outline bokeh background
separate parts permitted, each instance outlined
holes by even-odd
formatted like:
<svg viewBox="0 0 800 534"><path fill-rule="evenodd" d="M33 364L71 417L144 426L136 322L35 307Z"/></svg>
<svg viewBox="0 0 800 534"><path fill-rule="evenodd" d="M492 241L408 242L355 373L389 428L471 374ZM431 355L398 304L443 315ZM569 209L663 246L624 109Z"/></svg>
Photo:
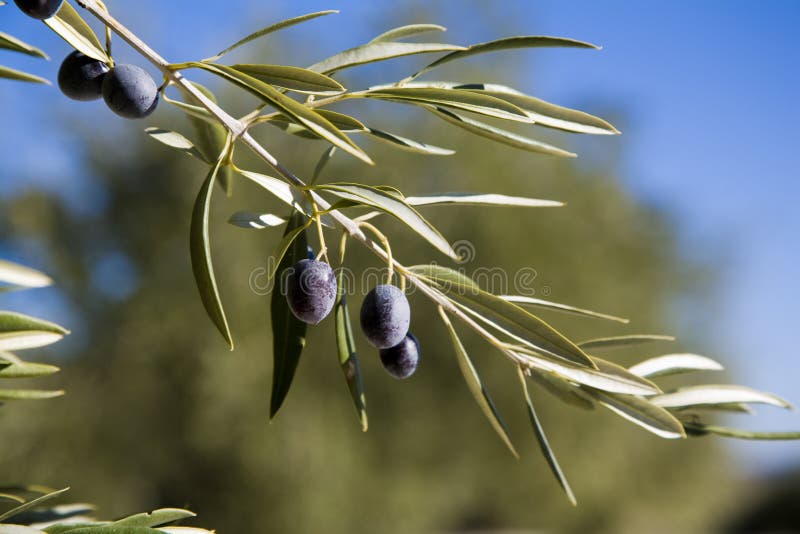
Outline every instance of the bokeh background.
<svg viewBox="0 0 800 534"><path fill-rule="evenodd" d="M268 298L249 290L249 274L264 264L280 232L249 232L224 224L234 210L277 211L281 206L248 184L238 183L233 198L215 197L213 236L216 266L238 347L230 354L204 315L193 284L187 242L190 206L204 172L201 166L145 138L140 130L153 124L191 132L186 121L166 105L145 122L121 122L99 103L75 104L50 87L2 82L0 91L0 256L43 269L57 280L56 288L3 296L3 306L58 321L73 330L68 339L40 355L64 368L48 385L69 390L63 399L4 408L0 413L2 480L72 487L72 499L96 502L107 517L159 506L189 506L201 515L197 523L223 532L338 532L519 531L697 532L797 527L800 448L796 443L727 442L716 438L667 443L604 412L583 412L536 393L544 425L581 504L572 510L551 478L527 425L510 366L465 332L465 340L524 454L519 463L509 456L472 403L431 306L415 297L413 329L423 342L424 364L412 380L400 383L385 376L374 353L359 339L371 421L368 434L359 431L336 361L332 320L313 329L288 402L273 423L267 419L271 368ZM394 185L409 194L456 190L500 192L568 201L562 210L447 209L425 212L449 238L470 240L478 252L469 267L535 268L537 289L555 299L633 318L630 328L559 316L545 317L576 338L627 332L661 332L677 335L679 343L613 353L620 363L686 348L724 361L727 375L701 379L744 383L800 402L796 338L798 195L799 53L794 45L800 5L792 0L760 2L486 1L172 2L107 2L121 20L172 61L206 57L258 27L305 12L337 7L341 14L310 22L233 53L229 60L306 65L403 23L437 22L450 28L443 38L459 45L518 34L562 35L598 43L604 50L533 50L481 56L441 70L434 78L507 83L548 100L609 118L624 134L616 137L574 137L541 130L540 136L580 153L576 161L559 161L478 140L407 107L386 104L359 107L372 125L459 151L447 159L400 153L364 140L379 166L371 170L342 156L330 167L329 178ZM46 49L53 62L2 54L2 63L53 79L68 46L8 5L0 10L0 29ZM309 174L324 145L287 137L269 128L260 137L297 172ZM349 70L340 79L352 88L401 78L426 62L424 57ZM721 421L757 429L799 429L800 415L764 409L754 418ZM399 257L410 264L433 258L424 244L387 220ZM374 266L374 259L352 247L351 268ZM249 101L227 91L225 105L244 112ZM143 64L119 43L117 57Z"/></svg>

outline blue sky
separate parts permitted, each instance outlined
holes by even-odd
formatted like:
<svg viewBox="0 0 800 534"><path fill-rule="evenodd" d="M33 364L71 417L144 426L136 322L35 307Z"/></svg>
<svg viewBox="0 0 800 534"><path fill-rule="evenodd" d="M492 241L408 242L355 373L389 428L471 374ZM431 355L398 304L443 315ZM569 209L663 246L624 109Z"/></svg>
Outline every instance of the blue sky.
<svg viewBox="0 0 800 534"><path fill-rule="evenodd" d="M575 37L602 45L603 51L545 50L513 53L524 68L523 88L555 103L624 114L622 137L581 143L621 153L622 178L641 200L667 210L678 230L685 255L721 263L719 304L689 315L706 317L697 326L709 339L713 356L730 363L739 380L800 402L800 360L796 352L794 303L800 299L796 265L800 257L795 235L800 229L800 211L795 207L800 191L799 117L800 53L795 43L800 17L800 3L794 0L629 2L621 0L541 0L393 2L390 14L383 3L366 0L269 2L203 2L140 0L133 4L110 0L111 9L172 60L189 59L199 41L206 56L251 30L281 18L328 8L342 9L337 21L315 22L310 34L332 48L353 45L370 36L349 22L418 22L426 5L438 12L436 21L451 27L447 37L458 43L496 38L495 25L484 23L484 16L503 23L507 34L545 34ZM14 183L56 188L64 184L48 183L48 169L59 168L59 176L80 180L80 169L61 130L45 134L57 116L69 115L70 104L54 96L52 88L5 84L0 85L0 103L4 117L0 130L7 141L0 146L0 179L20 178ZM800 463L800 447L795 443L773 444L738 443L731 446L756 470ZM40 45L58 59L67 52L66 46L8 7L0 9L0 29ZM45 142L62 143L63 150L45 162L8 131L23 124ZM738 421L756 428L800 429L800 415L763 408L758 419ZM3 54L1 62L53 78L58 65ZM33 109L27 105L30 91L47 98L47 105ZM74 209L92 209L81 195L73 196ZM317 59L303 50L290 50L298 61ZM169 21L181 20L180 28L170 27ZM154 20L156 5L161 16ZM193 17L182 15L189 8Z"/></svg>

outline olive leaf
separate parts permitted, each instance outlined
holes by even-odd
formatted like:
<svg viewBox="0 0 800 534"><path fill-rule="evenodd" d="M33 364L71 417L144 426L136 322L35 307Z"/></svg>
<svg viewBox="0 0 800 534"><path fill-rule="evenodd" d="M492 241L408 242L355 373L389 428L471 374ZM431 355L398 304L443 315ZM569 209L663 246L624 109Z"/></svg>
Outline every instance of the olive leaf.
<svg viewBox="0 0 800 534"><path fill-rule="evenodd" d="M691 408L700 406L739 403L755 403L766 404L786 409L791 409L791 404L778 396L758 391L747 387L734 385L699 385L683 387L661 394L653 396L648 399L653 404L664 408L677 409Z"/></svg>
<svg viewBox="0 0 800 534"><path fill-rule="evenodd" d="M237 211L229 218L228 222L233 225L243 228L254 229L262 229L280 226L286 223L287 219L271 214L256 214L251 212L241 211Z"/></svg>
<svg viewBox="0 0 800 534"><path fill-rule="evenodd" d="M573 492L550 446L543 428L538 418L532 401L524 372L522 368L518 365L517 372L522 389L526 405L529 418L542 453L546 460L553 474L566 494L570 502L573 506L577 506L577 502Z"/></svg>
<svg viewBox="0 0 800 534"><path fill-rule="evenodd" d="M50 85L50 82L44 78L0 65L0 78L2 78L25 82L38 83Z"/></svg>
<svg viewBox="0 0 800 534"><path fill-rule="evenodd" d="M366 98L378 99L410 104L426 107L434 106L447 107L475 113L495 118L526 123L533 122L521 108L495 97L481 94L475 92L436 88L424 88L399 86L395 87L372 88L355 96Z"/></svg>
<svg viewBox="0 0 800 534"><path fill-rule="evenodd" d="M567 38L544 36L514 36L472 45L463 50L453 52L433 62L404 81L409 81L437 67L453 61L480 54L497 51L524 48L555 47L562 47L600 49L599 47L590 43Z"/></svg>
<svg viewBox="0 0 800 534"><path fill-rule="evenodd" d="M368 431L368 420L366 408L366 400L351 322L348 309L344 275L345 270L340 267L337 276L337 288L338 296L334 309L337 347L340 366L342 370L351 396L355 406L362 431Z"/></svg>
<svg viewBox="0 0 800 534"><path fill-rule="evenodd" d="M46 25L63 39L72 47L85 55L111 65L112 61L94 32L71 5L65 0L59 10L53 17L43 20Z"/></svg>
<svg viewBox="0 0 800 534"><path fill-rule="evenodd" d="M306 324L295 317L288 306L282 286L287 271L300 260L306 258L308 245L304 230L307 226L307 218L296 212L289 218L284 235L284 241L289 235L293 236L275 271L276 276L271 298L271 321L273 340L273 375L270 408L270 418L274 418L281 407L291 386L301 353L305 345Z"/></svg>
<svg viewBox="0 0 800 534"><path fill-rule="evenodd" d="M215 276L212 261L209 228L210 207L213 191L213 186L225 155L223 152L215 165L211 168L198 193L192 213L190 237L190 253L192 266L195 279L202 301L208 315L233 351L233 341L227 319L224 311Z"/></svg>
<svg viewBox="0 0 800 534"><path fill-rule="evenodd" d="M42 347L57 342L70 332L60 326L53 323L18 313L6 311L0 311L0 351L18 350Z"/></svg>
<svg viewBox="0 0 800 534"><path fill-rule="evenodd" d="M211 166L225 147L227 140L227 131L222 125L215 121L207 119L210 115L205 108L200 108L203 113L197 114L184 109L194 130L198 151ZM233 183L232 168L226 164L221 166L217 174L217 181L227 196L231 196ZM196 83L191 84L212 102L217 103L215 95L205 87ZM186 90L180 90L184 100L193 98Z"/></svg>
<svg viewBox="0 0 800 534"><path fill-rule="evenodd" d="M288 27L326 15L338 13L338 10L327 10L323 11L310 13L288 19L275 23L250 34L220 52L216 55L205 59L202 61L213 62L218 60L224 55L233 50L258 38Z"/></svg>
<svg viewBox="0 0 800 534"><path fill-rule="evenodd" d="M8 352L0 352L0 378L14 379L17 378L30 378L50 375L59 371L58 367L52 365L26 362L14 355Z"/></svg>
<svg viewBox="0 0 800 534"><path fill-rule="evenodd" d="M4 260L0 260L0 283L27 288L39 288L48 286L52 283L52 279L40 271L24 266Z"/></svg>
<svg viewBox="0 0 800 534"><path fill-rule="evenodd" d="M594 349L617 348L659 341L675 341L674 336L653 334L634 334L636 335L612 336L614 337L599 338L588 340L577 343L582 349Z"/></svg>
<svg viewBox="0 0 800 534"><path fill-rule="evenodd" d="M70 489L68 487L57 491L50 492L37 498L20 505L0 515L0 523L15 516L21 513L34 508L49 500L56 498Z"/></svg>
<svg viewBox="0 0 800 534"><path fill-rule="evenodd" d="M576 315L607 320L625 324L630 323L628 319L593 311L564 304L526 296L508 295L502 295L500 298L516 304L535 307Z"/></svg>
<svg viewBox="0 0 800 534"><path fill-rule="evenodd" d="M458 51L465 47L439 43L415 43L395 42L375 41L343 51L309 66L307 69L329 75L340 70L370 63L382 61L410 55Z"/></svg>
<svg viewBox="0 0 800 534"><path fill-rule="evenodd" d="M723 366L717 362L707 357L695 354L681 353L683 354L670 354L654 357L629 367L630 372L639 376L647 378L651 378L668 375L693 371L708 370L723 370Z"/></svg>
<svg viewBox="0 0 800 534"><path fill-rule="evenodd" d="M628 395L622 395L590 388L585 389L603 405L620 416L663 438L670 439L686 438L686 434L680 421L665 409L639 397Z"/></svg>
<svg viewBox="0 0 800 534"><path fill-rule="evenodd" d="M427 106L426 109L445 121L469 132L515 148L532 152L570 158L578 156L574 153L549 144L502 129L462 115L457 114L440 106Z"/></svg>
<svg viewBox="0 0 800 534"><path fill-rule="evenodd" d="M335 80L323 74L310 70L292 66L253 64L233 64L232 68L269 84L284 88L295 92L318 95L329 95L343 93L346 89Z"/></svg>
<svg viewBox="0 0 800 534"><path fill-rule="evenodd" d="M435 24L423 23L425 24L417 24L407 25L391 29L373 38L368 44L380 42L389 42L426 33L435 32L442 32L447 31L445 27Z"/></svg>
<svg viewBox="0 0 800 534"><path fill-rule="evenodd" d="M407 225L439 250L452 258L457 260L458 256L449 243L431 224L401 198L376 187L352 183L330 183L309 187L314 190L329 192L347 201L362 205L373 207L392 215Z"/></svg>
<svg viewBox="0 0 800 534"><path fill-rule="evenodd" d="M29 55L35 57L39 57L45 59L50 59L42 50L20 40L15 37L3 32L0 32L0 49L4 49Z"/></svg>
<svg viewBox="0 0 800 534"><path fill-rule="evenodd" d="M491 398L483 385L476 370L445 311L439 306L439 314L449 333L457 358L459 368L470 391L484 414L498 435L513 455L518 458L518 454L512 443L506 427Z"/></svg>

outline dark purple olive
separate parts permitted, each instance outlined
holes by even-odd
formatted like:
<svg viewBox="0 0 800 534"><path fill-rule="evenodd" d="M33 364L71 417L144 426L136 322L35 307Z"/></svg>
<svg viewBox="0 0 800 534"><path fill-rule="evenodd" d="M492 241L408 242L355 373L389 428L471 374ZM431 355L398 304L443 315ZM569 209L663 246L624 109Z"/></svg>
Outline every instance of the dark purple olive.
<svg viewBox="0 0 800 534"><path fill-rule="evenodd" d="M327 263L308 259L302 259L289 270L286 282L286 299L292 313L300 320L308 324L317 324L329 314L333 307L337 292L337 286L334 272Z"/></svg>
<svg viewBox="0 0 800 534"><path fill-rule="evenodd" d="M62 63L58 73L58 85L63 94L74 100L83 101L89 101L101 98L102 94L102 85L104 77L110 69L105 63L75 51L68 55Z"/></svg>
<svg viewBox="0 0 800 534"><path fill-rule="evenodd" d="M383 349L379 352L382 364L388 373L393 377L399 379L405 379L413 375L418 366L421 356L417 339L409 332L399 344L387 349Z"/></svg>
<svg viewBox="0 0 800 534"><path fill-rule="evenodd" d="M41 20L49 18L56 14L60 8L64 0L14 0L19 9L29 16Z"/></svg>
<svg viewBox="0 0 800 534"><path fill-rule="evenodd" d="M402 341L408 332L410 321L410 309L408 301L402 291L393 285L379 285L369 292L362 303L360 318L362 331L370 344L379 349L384 349L393 347Z"/></svg>
<svg viewBox="0 0 800 534"><path fill-rule="evenodd" d="M114 67L110 72L105 75L102 85L102 95L107 105L113 112L122 117L132 119L140 119L148 116L155 110L158 103L158 88L154 80L146 71L135 65L123 64Z"/></svg>

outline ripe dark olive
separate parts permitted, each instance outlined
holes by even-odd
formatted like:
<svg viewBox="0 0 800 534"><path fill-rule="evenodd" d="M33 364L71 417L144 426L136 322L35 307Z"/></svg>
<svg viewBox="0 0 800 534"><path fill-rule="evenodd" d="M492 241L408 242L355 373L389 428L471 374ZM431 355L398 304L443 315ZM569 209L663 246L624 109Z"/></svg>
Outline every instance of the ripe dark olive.
<svg viewBox="0 0 800 534"><path fill-rule="evenodd" d="M27 15L40 20L49 18L56 14L63 2L63 0L15 0L15 5Z"/></svg>
<svg viewBox="0 0 800 534"><path fill-rule="evenodd" d="M308 324L317 324L327 316L333 307L337 292L337 286L334 273L330 266L326 263L307 259L302 259L289 270L286 282L286 299L292 313L300 320Z"/></svg>
<svg viewBox="0 0 800 534"><path fill-rule="evenodd" d="M420 359L420 353L418 341L411 333L408 333L399 344L387 349L383 349L379 352L382 363L387 372L396 379L405 379L411 376L417 369Z"/></svg>
<svg viewBox="0 0 800 534"><path fill-rule="evenodd" d="M148 116L155 110L158 102L158 89L154 80L146 71L134 65L122 64L114 67L110 72L105 75L102 85L102 95L109 108L116 114L128 119L140 119Z"/></svg>
<svg viewBox="0 0 800 534"><path fill-rule="evenodd" d="M58 85L63 94L74 100L83 101L89 101L101 98L102 94L102 85L104 77L109 70L105 63L75 51L68 55L62 63L58 73Z"/></svg>
<svg viewBox="0 0 800 534"><path fill-rule="evenodd" d="M367 294L362 304L360 316L361 328L368 341L376 348L383 349L393 347L402 341L408 332L410 321L410 309L408 301L402 291L393 285L379 285Z"/></svg>

